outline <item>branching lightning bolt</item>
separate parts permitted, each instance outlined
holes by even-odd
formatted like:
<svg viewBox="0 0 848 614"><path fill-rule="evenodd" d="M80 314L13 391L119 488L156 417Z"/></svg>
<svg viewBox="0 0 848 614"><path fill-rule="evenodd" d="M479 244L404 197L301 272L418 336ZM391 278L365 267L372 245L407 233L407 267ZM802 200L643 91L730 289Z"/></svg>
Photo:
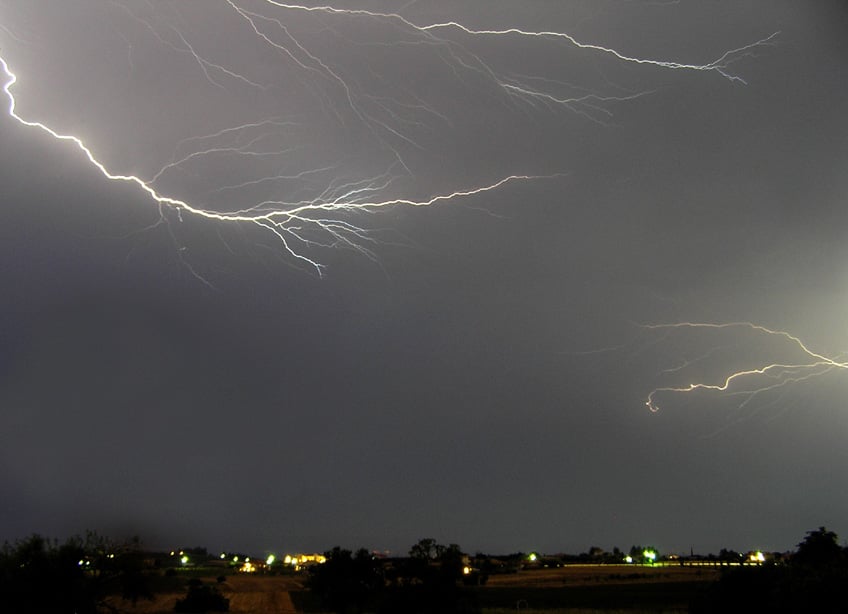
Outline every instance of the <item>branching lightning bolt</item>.
<svg viewBox="0 0 848 614"><path fill-rule="evenodd" d="M127 183L140 190L158 207L162 221L167 211L229 225L250 225L269 233L291 257L313 268L320 276L323 266L312 254L311 248L349 248L375 260L375 232L355 220L355 216L395 207L425 207L477 197L498 190L511 183L533 181L559 175L547 173L508 172L489 180L437 190L425 196L398 196L395 187L400 178L416 176L403 149L426 150L413 133L427 128L427 120L451 124L449 114L412 92L404 92L405 98L379 95L346 76L343 69L313 50L288 26L287 15L318 15L330 20L365 20L390 29L397 39L359 43L365 45L407 46L420 45L432 51L459 82L470 74L487 81L503 94L503 105L564 109L600 123L611 113L602 104L632 100L650 92L603 93L583 90L571 95L577 88L555 80L533 75L504 75L466 44L477 37L526 38L568 45L587 52L603 54L619 62L671 70L707 71L744 84L743 78L730 72L730 65L773 41L778 33L725 52L712 62L699 64L633 57L610 47L582 42L567 33L516 28L476 29L455 21L419 25L398 13L283 3L272 0L257 0L253 9L235 0L223 0L220 6L231 12L255 43L305 76L334 90L340 103L316 87L317 100L347 129L355 121L374 141L376 149L390 155L381 173L356 177L340 172L346 160L335 159L294 169L292 160L305 145L287 142L287 131L298 124L286 117L255 118L185 138L178 143L169 161L146 174L131 174L118 171L81 138L20 114L13 90L18 78L5 58L0 56L8 116L22 125L43 132L76 148L107 180ZM110 0L111 5L139 24L161 47L190 56L210 86L221 91L237 86L269 96L277 85L205 56L202 48L169 16L156 14L162 5L147 4L148 13L141 13L137 6ZM231 166L264 164L264 169L232 181L206 182L202 194L185 195L174 185L199 165L224 156ZM118 31L128 49L130 69L134 69L132 40ZM261 188L268 190L259 197L244 190ZM17 40L6 23L0 31ZM300 181L297 188L284 187Z"/></svg>
<svg viewBox="0 0 848 614"><path fill-rule="evenodd" d="M298 203L273 203L288 206L261 212L262 207L272 203L258 203L259 213L220 213L196 207L185 201L158 193L151 185L170 166L180 164L176 162L165 167L149 182L133 175L116 174L107 169L78 137L58 133L43 123L25 119L16 113L16 102L11 90L17 78L1 56L0 63L7 79L3 89L9 101L8 115L23 125L41 130L60 141L67 141L75 145L98 170L109 180L134 184L146 193L158 204L201 217L221 222L255 224L274 233L291 256L309 263L320 273L321 264L297 252L290 247L288 234L304 241L299 234L298 224L315 225L336 240L370 255L369 251L353 239L367 239L368 232L342 220L311 216L318 211L330 215L334 212L354 209L368 211L399 205L422 207L463 197L478 195L497 189L509 182L543 178L539 176L510 175L491 184L433 196L424 200L397 198L386 200L355 200L356 193L372 191L375 187L352 187L343 195L349 199L341 198L320 202ZM193 154L202 155L212 150ZM181 162L192 156L186 156Z"/></svg>
<svg viewBox="0 0 848 614"><path fill-rule="evenodd" d="M848 362L839 356L830 356L812 349L798 337L785 331L772 329L749 322L710 323L706 322L679 322L681 323L644 325L644 329L672 331L731 331L736 330L747 331L766 339L779 342L787 359L756 363L746 368L727 373L712 382L695 382L680 386L667 386L654 389L647 396L645 404L654 413L660 409L657 397L665 393L674 394L684 394L702 390L740 395L744 397L743 405L759 394L795 383L819 377L836 370L848 369ZM665 372L680 371L681 366Z"/></svg>

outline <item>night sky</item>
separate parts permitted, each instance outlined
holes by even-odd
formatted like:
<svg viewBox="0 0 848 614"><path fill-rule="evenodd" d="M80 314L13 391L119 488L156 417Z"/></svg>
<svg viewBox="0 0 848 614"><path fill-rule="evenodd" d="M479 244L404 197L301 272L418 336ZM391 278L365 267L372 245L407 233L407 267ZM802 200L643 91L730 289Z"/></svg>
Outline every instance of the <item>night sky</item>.
<svg viewBox="0 0 848 614"><path fill-rule="evenodd" d="M194 545L245 551L321 551L336 545L405 551L422 536L459 544L469 552L568 552L651 543L663 552L790 549L820 524L848 538L848 393L846 307L848 300L848 5L841 1L650 2L646 1L340 0L336 8L369 12L307 11L259 0L150 2L132 0L0 1L0 53L19 80L12 88L20 117L81 138L111 173L131 174L204 213L157 204L138 184L108 180L76 147L10 117L4 94L0 133L0 540L36 533L63 537L93 529L116 538L138 534L151 547ZM653 412L644 403L653 389L720 383L735 370L810 360L790 339L749 328L645 328L681 322L749 322L799 337L813 352L837 362L812 369L778 369L720 390L658 391ZM415 201L491 186L510 175L535 176L423 206L373 204L400 199ZM293 209L292 203L325 205L271 226L242 218ZM426 26L453 20L472 31L522 29L497 35ZM540 31L568 34L591 49Z"/></svg>

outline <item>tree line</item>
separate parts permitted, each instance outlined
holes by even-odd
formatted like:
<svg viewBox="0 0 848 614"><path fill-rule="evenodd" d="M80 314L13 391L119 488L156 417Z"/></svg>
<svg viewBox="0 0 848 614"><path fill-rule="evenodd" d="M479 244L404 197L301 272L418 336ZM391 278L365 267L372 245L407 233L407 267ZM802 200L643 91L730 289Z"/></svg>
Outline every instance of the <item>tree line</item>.
<svg viewBox="0 0 848 614"><path fill-rule="evenodd" d="M118 544L91 533L61 543L36 535L0 548L0 612L25 612L37 614L94 614L117 611L114 597L120 597L128 606L151 596L169 577L188 590L185 598L175 601L175 612L227 611L229 604L216 588L195 580L187 584L153 565L137 539ZM362 548L355 552L337 547L326 553L326 563L310 567L306 585L323 610L344 614L371 612L378 614L479 614L476 585L485 584L490 573L518 570L517 561L533 560L533 555L516 554L498 558L465 555L457 544L443 545L428 537L411 546L407 557L383 559ZM799 612L848 613L848 548L839 545L837 534L822 527L808 532L789 559L767 560L763 565L726 567L720 577L689 607L692 614L763 611L780 613ZM632 553L645 552L650 548L633 546Z"/></svg>

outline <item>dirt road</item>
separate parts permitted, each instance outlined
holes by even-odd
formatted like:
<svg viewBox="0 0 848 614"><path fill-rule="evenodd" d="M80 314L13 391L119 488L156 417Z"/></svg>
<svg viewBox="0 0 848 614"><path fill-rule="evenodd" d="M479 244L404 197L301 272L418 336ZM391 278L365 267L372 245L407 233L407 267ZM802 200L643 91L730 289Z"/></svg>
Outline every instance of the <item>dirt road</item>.
<svg viewBox="0 0 848 614"><path fill-rule="evenodd" d="M236 614L266 613L271 614L295 614L296 610L288 592L299 587L294 579L288 577L272 576L268 577L258 576L239 575L229 577L222 587L222 592L230 601L230 612Z"/></svg>

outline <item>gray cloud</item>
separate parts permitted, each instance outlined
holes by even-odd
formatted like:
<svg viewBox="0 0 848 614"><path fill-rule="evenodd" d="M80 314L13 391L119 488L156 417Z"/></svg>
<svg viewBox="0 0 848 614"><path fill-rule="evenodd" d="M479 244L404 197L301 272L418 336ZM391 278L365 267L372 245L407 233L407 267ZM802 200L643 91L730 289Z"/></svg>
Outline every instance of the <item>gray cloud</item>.
<svg viewBox="0 0 848 614"><path fill-rule="evenodd" d="M291 200L338 197L341 186L385 174L393 180L372 196L419 198L494 182L506 174L563 174L429 207L341 213L339 219L372 230L374 262L354 250L297 248L323 265L322 276L287 253L275 236L258 227L219 224L159 209L139 189L106 181L76 151L8 118L1 122L0 282L4 288L0 324L0 517L10 539L34 531L60 535L89 528L136 533L158 545L178 540L215 547L321 549L337 544L403 550L423 535L458 542L468 549L572 551L652 542L665 551L792 547L806 530L823 524L841 534L848 503L836 470L844 465L844 378L838 373L753 398L705 393L665 396L656 415L643 406L649 390L677 381L661 372L731 342L735 357L752 351L744 338L670 337L638 329L641 322L750 320L794 332L830 356L842 351L845 287L845 10L841 3L535 3L518 11L509 2L413 3L402 14L418 25L453 18L480 28L552 29L640 57L702 63L780 30L780 36L729 67L747 86L716 74L637 65L547 39L440 32L441 43L390 19L272 11L263 1L236 5L280 20L320 65L290 42L306 69L256 39L245 20L225 3L148 4L77 2L43 8L0 2L2 54L18 74L19 113L84 138L114 169L148 177L198 144L182 140L269 117L285 125L208 141L221 147L255 146L254 153L288 150L280 156L202 156L163 176L161 189L221 211L275 196ZM486 72L563 95L643 96L562 107L510 94ZM215 187L327 167L316 173L221 194ZM191 57L189 42L200 56L269 88L255 88ZM373 1L360 6L389 13L403 4Z"/></svg>

